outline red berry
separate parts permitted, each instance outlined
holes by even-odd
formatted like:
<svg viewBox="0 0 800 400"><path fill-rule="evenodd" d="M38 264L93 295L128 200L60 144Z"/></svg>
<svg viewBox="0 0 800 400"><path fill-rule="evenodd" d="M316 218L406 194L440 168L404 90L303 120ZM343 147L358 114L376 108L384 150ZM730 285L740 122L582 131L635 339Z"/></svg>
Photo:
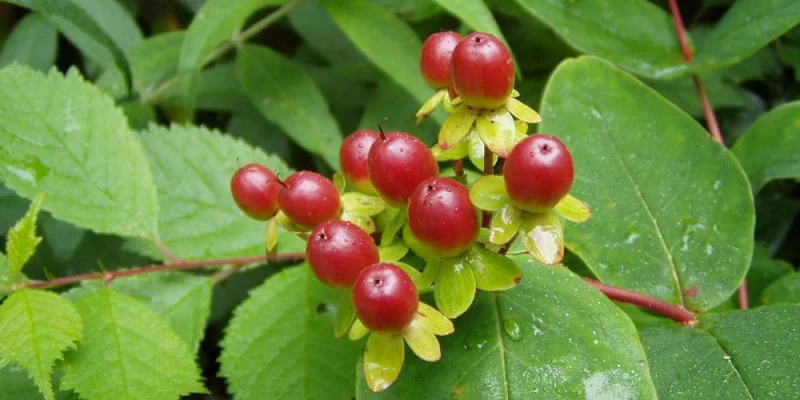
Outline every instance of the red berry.
<svg viewBox="0 0 800 400"><path fill-rule="evenodd" d="M454 179L438 177L434 177L426 180L419 184L409 199L408 208L408 219L409 227L415 238L424 244L436 249L442 257L450 257L455 256L468 249L477 238L479 230L479 223L477 213L470 201L468 189Z"/></svg>
<svg viewBox="0 0 800 400"><path fill-rule="evenodd" d="M452 52L460 41L461 37L458 33L451 31L446 31L430 35L423 44L420 60L420 69L423 77L428 84L434 89L439 89L447 87L449 83L449 69Z"/></svg>
<svg viewBox="0 0 800 400"><path fill-rule="evenodd" d="M369 178L373 186L380 196L389 204L395 206L402 206L406 204L411 193L419 183L427 178L438 175L438 165L430 149L418 139L408 134L400 132L392 132L382 135L373 145L368 157L368 168Z"/></svg>
<svg viewBox="0 0 800 400"><path fill-rule="evenodd" d="M473 33L466 36L456 47L452 55L450 70L451 84L464 103L473 108L490 109L496 109L504 105L514 86L514 65L509 50L499 39L487 33Z"/></svg>
<svg viewBox="0 0 800 400"><path fill-rule="evenodd" d="M336 188L330 180L317 173L309 171L299 171L289 176L285 181L286 188L280 193L279 200L280 208L292 222L304 228L311 229L324 222L337 219L341 213L342 208L339 194Z"/></svg>
<svg viewBox="0 0 800 400"><path fill-rule="evenodd" d="M377 263L361 271L354 285L352 295L353 303L357 314L362 323L372 331L383 332L399 332L410 323L418 307L417 291L414 283L405 271L390 263Z"/></svg>
<svg viewBox="0 0 800 400"><path fill-rule="evenodd" d="M379 253L370 235L356 225L346 221L337 221L324 222L317 226L310 235L306 248L307 260L316 277L325 284L334 288L351 288L362 269L379 262Z"/></svg>
<svg viewBox="0 0 800 400"><path fill-rule="evenodd" d="M536 134L526 138L516 145L505 161L503 175L509 197L516 206L522 209L533 212L544 212L556 205L568 192L573 182L574 172L572 156L564 144L557 137L541 134Z"/></svg>
<svg viewBox="0 0 800 400"><path fill-rule="evenodd" d="M347 137L343 142L340 148L340 163L341 171L348 183L357 191L369 194L376 193L369 180L367 164L367 160L369 152L373 144L379 137L378 133L371 130L365 129L356 131Z"/></svg>
<svg viewBox="0 0 800 400"><path fill-rule="evenodd" d="M257 220L266 220L272 218L279 210L278 200L279 194L283 190L283 185L279 180L274 172L264 166L259 164L251 163L242 167L235 172L231 180L231 192L236 203L243 212L250 217Z"/></svg>

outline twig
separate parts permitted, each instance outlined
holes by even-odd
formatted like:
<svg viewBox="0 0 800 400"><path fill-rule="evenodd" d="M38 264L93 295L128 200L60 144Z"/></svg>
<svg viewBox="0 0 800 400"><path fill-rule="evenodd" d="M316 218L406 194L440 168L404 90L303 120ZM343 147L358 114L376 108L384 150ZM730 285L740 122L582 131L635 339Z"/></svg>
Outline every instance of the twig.
<svg viewBox="0 0 800 400"><path fill-rule="evenodd" d="M264 255L229 258L224 258L194 261L180 261L169 264L156 264L123 270L104 272L95 272L62 277L44 281L37 281L11 286L11 291L25 288L32 289L42 289L63 286L87 280L101 280L107 283L118 278L165 271L196 269L222 265L243 266L256 263L279 261L298 261L305 258L305 254L299 252L278 254L273 257L268 257Z"/></svg>
<svg viewBox="0 0 800 400"><path fill-rule="evenodd" d="M175 254L169 248L166 244L159 240L154 240L153 242L160 251L165 258L171 263L178 263L184 261L175 256Z"/></svg>
<svg viewBox="0 0 800 400"><path fill-rule="evenodd" d="M653 297L640 293L602 283L593 279L583 278L590 284L606 295L609 299L621 302L628 303L647 309L674 320L683 324L692 325L696 322L695 314L687 310L683 306L668 303Z"/></svg>
<svg viewBox="0 0 800 400"><path fill-rule="evenodd" d="M738 290L739 308L744 310L749 308L749 302L747 282L743 281Z"/></svg>

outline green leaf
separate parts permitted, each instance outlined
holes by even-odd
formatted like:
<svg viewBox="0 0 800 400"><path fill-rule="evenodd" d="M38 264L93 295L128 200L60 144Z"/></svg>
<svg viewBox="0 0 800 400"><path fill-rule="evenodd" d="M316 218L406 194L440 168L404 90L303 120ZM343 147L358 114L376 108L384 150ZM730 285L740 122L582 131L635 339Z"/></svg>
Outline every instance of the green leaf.
<svg viewBox="0 0 800 400"><path fill-rule="evenodd" d="M312 277L306 264L283 271L267 280L263 285L251 292L249 298L237 308L222 340L221 375L227 379L231 393L239 400L274 398L300 399L304 398L351 399L355 372L354 366L360 349L359 345L348 340L337 340L333 337L332 316L324 311L337 301L338 294L326 288Z"/></svg>
<svg viewBox="0 0 800 400"><path fill-rule="evenodd" d="M754 210L749 186L733 155L710 139L708 133L690 117L629 75L596 58L582 57L561 64L553 74L544 95L542 106L543 121L540 131L555 133L564 141L574 157L577 174L571 193L592 207L592 217L585 223L566 226L566 246L581 258L598 278L605 282L648 294L669 302L685 304L690 309L709 309L724 301L736 290L747 270L753 247Z"/></svg>
<svg viewBox="0 0 800 400"><path fill-rule="evenodd" d="M267 6L281 4L286 0L209 0L198 10L187 29L180 53L179 62L179 69L184 96L190 99L193 98L198 75L204 64L215 48L231 38L242 26L250 15L257 10Z"/></svg>
<svg viewBox="0 0 800 400"><path fill-rule="evenodd" d="M152 310L134 298L105 288L100 288L74 303L84 322L84 337L79 344L77 350L67 354L62 367L64 374L61 380L61 389L72 389L88 400L114 399L119 400L149 399L156 400L172 400L182 395L206 391L200 381L200 373L189 346ZM98 379L98 374L115 378L111 379Z"/></svg>
<svg viewBox="0 0 800 400"><path fill-rule="evenodd" d="M645 355L631 320L610 301L567 269L537 265L523 258L514 258L526 274L518 287L501 293L481 292L470 310L457 320L455 334L441 338L442 360L432 364L409 357L398 381L384 393L377 395L371 393L358 381L357 399L446 399L450 398L489 399L656 399L656 394L650 376Z"/></svg>
<svg viewBox="0 0 800 400"><path fill-rule="evenodd" d="M236 63L236 71L242 86L255 107L267 118L279 125L287 134L302 147L311 152L319 155L331 166L338 167L339 148L342 141L342 136L335 119L328 109L328 105L317 87L299 66L292 61L265 47L253 46L244 46L239 52Z"/></svg>
<svg viewBox="0 0 800 400"><path fill-rule="evenodd" d="M239 112L243 110L247 113L257 114L240 83L233 63L222 63L203 70L198 74L191 101L192 105L199 109L220 111ZM187 98L178 86L157 97L154 101L159 104L174 106L182 108L187 105ZM264 118L258 114L259 120Z"/></svg>
<svg viewBox="0 0 800 400"><path fill-rule="evenodd" d="M0 68L15 62L28 65L37 70L45 71L51 68L55 62L58 49L58 33L53 25L39 13L32 12L18 22L3 45L0 54Z"/></svg>
<svg viewBox="0 0 800 400"><path fill-rule="evenodd" d="M775 108L758 119L737 141L731 150L737 156L749 178L754 192L757 192L772 180L786 178L800 179L800 155L796 150L800 144L800 101L795 101Z"/></svg>
<svg viewBox="0 0 800 400"><path fill-rule="evenodd" d="M114 291L128 295L144 303L159 316L164 319L172 329L189 347L192 352L196 352L204 335L211 305L212 281L207 277L178 272L153 274L143 274L113 281L111 287Z"/></svg>
<svg viewBox="0 0 800 400"><path fill-rule="evenodd" d="M480 209L493 212L498 211L509 202L508 195L506 191L505 184L502 176L498 175L488 175L480 178L474 183L470 189L470 199L473 204Z"/></svg>
<svg viewBox="0 0 800 400"><path fill-rule="evenodd" d="M467 255L467 261L473 272L477 289L489 291L500 291L510 289L517 285L522 278L522 273L516 263L507 257L503 255L490 251L476 244Z"/></svg>
<svg viewBox="0 0 800 400"><path fill-rule="evenodd" d="M426 143L435 143L440 125L444 120L444 111L438 111L432 114L435 118L426 118L424 122L419 125L415 123L414 115L418 109L416 100L398 83L388 78L383 78L378 81L377 87L373 94L363 106L364 110L359 126L374 129L385 117L388 121L387 126L393 131L409 132L416 136Z"/></svg>
<svg viewBox="0 0 800 400"><path fill-rule="evenodd" d="M124 116L108 97L86 81L73 69L64 76L52 70L47 76L23 66L11 66L0 70L0 113L6 116L0 120L0 140L3 144L0 154L0 176L6 185L24 197L31 198L41 191L47 197L42 207L57 218L102 233L153 238L157 236L158 205L153 181L139 143L128 127Z"/></svg>
<svg viewBox="0 0 800 400"><path fill-rule="evenodd" d="M4 367L0 367L0 388L5 399L14 400L41 400L42 396L33 380L31 380L26 372L22 369L14 365L8 365Z"/></svg>
<svg viewBox="0 0 800 400"><path fill-rule="evenodd" d="M471 305L475 296L476 290L476 285L475 276L472 269L467 262L466 258L451 258L447 259L443 259L437 276L435 280L434 292L437 308L446 316L452 319L457 317L464 313Z"/></svg>
<svg viewBox="0 0 800 400"><path fill-rule="evenodd" d="M791 274L794 270L793 266L785 261L771 258L766 248L756 245L750 267L747 273L747 292L751 307L752 305L762 305L762 295L766 288L783 277Z"/></svg>
<svg viewBox="0 0 800 400"><path fill-rule="evenodd" d="M43 201L44 197L40 192L33 200L27 213L18 221L16 225L9 230L6 239L6 253L8 262L12 276L17 277L24 266L34 254L42 238L36 235L37 217Z"/></svg>
<svg viewBox="0 0 800 400"><path fill-rule="evenodd" d="M364 352L363 363L364 375L368 386L372 391L379 392L384 390L392 384L397 378L400 372L404 362L404 344L403 337L399 335L386 335L379 333L372 333L368 338Z"/></svg>
<svg viewBox="0 0 800 400"><path fill-rule="evenodd" d="M601 57L637 74L652 78L663 78L676 76L684 73L687 69L683 61L673 22L667 13L657 5L645 0L600 0L577 2L570 0L545 1L541 0L514 0L528 12L548 25L560 35L566 42L579 51Z"/></svg>
<svg viewBox="0 0 800 400"><path fill-rule="evenodd" d="M127 53L131 66L133 82L133 88L145 97L161 82L176 75L179 61L181 47L185 34L182 30L178 32L169 32L151 36L129 49Z"/></svg>
<svg viewBox="0 0 800 400"><path fill-rule="evenodd" d="M800 303L800 273L793 273L782 278L776 281L765 289L762 295L762 303L765 304L788 303L792 303L796 304Z"/></svg>
<svg viewBox="0 0 800 400"><path fill-rule="evenodd" d="M733 5L716 25L708 37L703 41L703 45L698 49L690 67L695 72L709 71L737 63L745 59L800 22L800 3L793 0L740 0Z"/></svg>
<svg viewBox="0 0 800 400"><path fill-rule="evenodd" d="M693 76L683 76L674 79L664 80L651 80L646 82L669 100L691 115L699 118L704 116L703 106L697 93ZM738 108L746 107L749 102L746 91L741 88L719 73L710 73L698 77L702 83L704 90L709 100L715 109Z"/></svg>
<svg viewBox="0 0 800 400"><path fill-rule="evenodd" d="M512 240L519 230L523 216L523 212L511 204L506 204L492 215L489 227L490 231L489 236L489 241L493 244L499 245L504 244Z"/></svg>
<svg viewBox="0 0 800 400"><path fill-rule="evenodd" d="M155 127L140 133L155 179L162 210L159 225L162 240L177 256L187 259L196 259L252 255L264 253L264 224L246 217L237 207L230 194L230 178L239 167L253 161L266 166L282 177L288 176L291 170L277 157L268 155L233 137L199 127L174 125L170 128ZM284 232L279 238L278 251L304 250L304 243L290 234Z"/></svg>
<svg viewBox="0 0 800 400"><path fill-rule="evenodd" d="M82 325L81 318L71 303L55 293L42 291L24 290L13 293L0 307L0 365L12 363L24 368L46 399L54 399L51 381L51 375L55 362L61 358L64 351L75 347L75 342L81 337Z"/></svg>

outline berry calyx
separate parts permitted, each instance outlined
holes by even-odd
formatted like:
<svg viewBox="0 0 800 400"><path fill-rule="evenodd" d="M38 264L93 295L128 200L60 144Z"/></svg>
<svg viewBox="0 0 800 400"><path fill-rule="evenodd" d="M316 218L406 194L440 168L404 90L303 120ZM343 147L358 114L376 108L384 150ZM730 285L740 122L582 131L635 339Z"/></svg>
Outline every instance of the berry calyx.
<svg viewBox="0 0 800 400"><path fill-rule="evenodd" d="M450 31L431 34L425 41L423 45L420 60L420 71L427 84L434 89L441 89L449 86L449 69L452 52L460 41L461 37L457 32Z"/></svg>
<svg viewBox="0 0 800 400"><path fill-rule="evenodd" d="M372 331L381 332L399 332L411 322L418 308L418 300L416 286L406 272L391 263L377 263L361 271L353 287L352 298L357 315L363 324Z"/></svg>
<svg viewBox="0 0 800 400"><path fill-rule="evenodd" d="M328 179L317 173L309 171L299 171L289 176L284 182L286 186L279 195L279 204L281 209L293 223L307 229L311 229L324 222L337 219L341 213L342 209L340 196L334 184Z"/></svg>
<svg viewBox="0 0 800 400"><path fill-rule="evenodd" d="M368 157L368 172L370 181L377 192L387 203L393 206L404 206L412 192L420 182L439 173L438 165L430 149L420 140L406 133L400 132L390 132L388 133L381 133L379 139L373 144Z"/></svg>
<svg viewBox="0 0 800 400"><path fill-rule="evenodd" d="M462 253L469 248L477 238L479 231L478 215L469 198L469 190L459 182L453 179L440 177L434 177L421 182L409 198L408 209L408 225L415 238L421 243L437 250L442 257L452 257Z"/></svg>
<svg viewBox="0 0 800 400"><path fill-rule="evenodd" d="M452 54L450 69L451 84L464 103L470 107L484 109L496 109L504 105L514 86L514 65L509 50L499 39L487 33L476 32L468 35L457 45Z"/></svg>
<svg viewBox="0 0 800 400"><path fill-rule="evenodd" d="M368 194L373 194L375 191L369 180L367 164L367 159L371 148L373 144L379 137L378 133L368 129L356 131L347 137L343 142L340 148L340 164L341 172L350 186L357 191Z"/></svg>
<svg viewBox="0 0 800 400"><path fill-rule="evenodd" d="M311 233L306 248L307 261L316 277L323 283L333 288L348 288L352 287L361 271L368 266L379 262L379 253L370 235L353 223L338 220L325 222L317 226Z"/></svg>
<svg viewBox="0 0 800 400"><path fill-rule="evenodd" d="M246 215L257 220L266 220L271 218L279 211L278 197L284 186L273 171L260 164L252 163L244 166L237 170L232 177L230 185L232 195L237 205Z"/></svg>
<svg viewBox="0 0 800 400"><path fill-rule="evenodd" d="M516 145L505 161L503 175L509 197L514 205L524 210L532 212L544 212L549 210L559 202L568 192L572 184L574 176L574 169L572 156L562 141L552 135L536 134L526 138Z"/></svg>

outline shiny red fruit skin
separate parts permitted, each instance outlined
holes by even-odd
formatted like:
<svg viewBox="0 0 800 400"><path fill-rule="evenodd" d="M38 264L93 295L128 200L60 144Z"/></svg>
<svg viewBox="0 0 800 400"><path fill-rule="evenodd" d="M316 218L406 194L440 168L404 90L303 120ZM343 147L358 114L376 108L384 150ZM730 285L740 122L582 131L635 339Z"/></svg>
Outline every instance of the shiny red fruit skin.
<svg viewBox="0 0 800 400"><path fill-rule="evenodd" d="M325 222L317 226L311 233L306 248L307 261L316 277L323 283L333 288L351 288L362 269L379 262L379 253L370 235L353 223L337 220Z"/></svg>
<svg viewBox="0 0 800 400"><path fill-rule="evenodd" d="M438 165L430 149L418 139L408 134L400 132L390 132L379 138L373 145L368 158L368 168L370 181L378 194L389 204L393 206L404 206L412 192L420 182L430 177L438 175Z"/></svg>
<svg viewBox="0 0 800 400"><path fill-rule="evenodd" d="M476 32L468 35L456 46L452 55L450 69L451 84L466 105L474 108L487 109L496 109L504 105L514 86L514 65L508 48L497 38L487 33Z"/></svg>
<svg viewBox="0 0 800 400"><path fill-rule="evenodd" d="M423 45L420 60L420 70L423 77L428 85L437 90L449 86L449 69L452 52L460 41L461 37L458 33L451 31L445 31L430 35L425 41Z"/></svg>
<svg viewBox="0 0 800 400"><path fill-rule="evenodd" d="M536 212L544 212L549 210L554 206L568 193L574 179L574 169L572 157L565 145L556 137L543 134L536 134L526 138L516 145L505 161L503 175L509 197L516 206L527 211Z"/></svg>
<svg viewBox="0 0 800 400"><path fill-rule="evenodd" d="M374 194L375 192L369 180L367 164L367 159L371 148L373 144L379 137L378 133L368 129L355 131L344 140L340 148L340 166L341 172L351 187L357 191L368 194Z"/></svg>
<svg viewBox="0 0 800 400"><path fill-rule="evenodd" d="M311 229L324 222L337 219L342 211L340 196L336 188L330 180L317 173L309 171L299 171L291 175L284 181L286 188L280 193L279 200L280 208L292 222L304 228Z"/></svg>
<svg viewBox="0 0 800 400"><path fill-rule="evenodd" d="M414 283L405 271L390 263L377 263L361 271L353 287L352 298L357 315L363 324L372 331L383 332L398 332L405 328L411 321L418 308L418 302L417 291Z"/></svg>
<svg viewBox="0 0 800 400"><path fill-rule="evenodd" d="M477 238L479 230L479 222L477 213L470 200L468 189L460 183L453 179L440 177L434 177L421 182L409 198L408 209L408 221L410 230L420 242L435 249L444 257L453 257L468 249Z"/></svg>
<svg viewBox="0 0 800 400"><path fill-rule="evenodd" d="M284 186L279 181L275 173L261 164L250 163L242 167L235 172L230 183L232 195L237 205L245 214L254 219L259 220L266 220L271 218L279 211L278 197Z"/></svg>

